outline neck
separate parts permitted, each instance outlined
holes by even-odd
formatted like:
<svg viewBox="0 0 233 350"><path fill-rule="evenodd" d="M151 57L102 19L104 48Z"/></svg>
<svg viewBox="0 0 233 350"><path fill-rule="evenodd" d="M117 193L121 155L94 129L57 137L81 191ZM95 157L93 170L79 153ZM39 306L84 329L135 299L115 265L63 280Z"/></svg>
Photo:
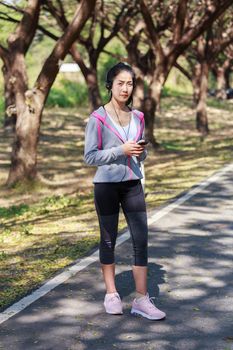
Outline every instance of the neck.
<svg viewBox="0 0 233 350"><path fill-rule="evenodd" d="M116 110L121 110L126 111L124 110L128 109L125 103L124 102L120 102L116 100L113 98L112 97L111 102Z"/></svg>

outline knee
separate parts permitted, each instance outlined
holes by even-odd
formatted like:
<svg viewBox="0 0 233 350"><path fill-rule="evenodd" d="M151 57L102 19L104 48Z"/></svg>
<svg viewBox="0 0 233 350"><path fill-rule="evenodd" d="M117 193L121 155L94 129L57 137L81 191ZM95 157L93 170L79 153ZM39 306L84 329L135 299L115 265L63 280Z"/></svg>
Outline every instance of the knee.
<svg viewBox="0 0 233 350"><path fill-rule="evenodd" d="M99 254L100 262L103 264L111 264L115 262L114 252L115 250L115 245L113 242L109 242L103 241L105 242L101 242L99 249Z"/></svg>
<svg viewBox="0 0 233 350"><path fill-rule="evenodd" d="M134 252L134 265L137 266L147 266L148 262L148 248L147 241L143 242L145 243L138 245L140 246L135 247Z"/></svg>

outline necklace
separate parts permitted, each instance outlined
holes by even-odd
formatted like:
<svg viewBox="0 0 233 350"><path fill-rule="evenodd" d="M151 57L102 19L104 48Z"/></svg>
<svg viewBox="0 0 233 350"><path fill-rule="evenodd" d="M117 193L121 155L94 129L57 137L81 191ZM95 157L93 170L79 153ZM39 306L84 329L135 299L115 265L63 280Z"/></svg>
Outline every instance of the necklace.
<svg viewBox="0 0 233 350"><path fill-rule="evenodd" d="M132 117L130 115L130 119L128 128L127 133L126 133L124 128L121 123L120 119L117 112L116 111L114 104L112 103L113 108L116 115L118 119L120 125L124 132L126 139L126 141L128 141L128 137L130 128L131 122Z"/></svg>

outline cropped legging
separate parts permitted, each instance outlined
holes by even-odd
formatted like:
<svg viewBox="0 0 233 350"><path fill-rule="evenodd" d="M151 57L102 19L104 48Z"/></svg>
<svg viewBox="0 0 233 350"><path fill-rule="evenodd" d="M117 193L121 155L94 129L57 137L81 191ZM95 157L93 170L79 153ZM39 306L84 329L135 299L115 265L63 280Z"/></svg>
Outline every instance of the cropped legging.
<svg viewBox="0 0 233 350"><path fill-rule="evenodd" d="M147 252L148 248L148 229L146 207L144 194L140 180L130 180L125 182L97 183L94 184L94 197L96 210L98 217L100 229L100 239L99 256L101 264L110 264L114 263L114 252L118 229L118 224L120 204L127 222L131 237L133 246L133 265L140 266L147 266L148 260L148 256Z"/></svg>

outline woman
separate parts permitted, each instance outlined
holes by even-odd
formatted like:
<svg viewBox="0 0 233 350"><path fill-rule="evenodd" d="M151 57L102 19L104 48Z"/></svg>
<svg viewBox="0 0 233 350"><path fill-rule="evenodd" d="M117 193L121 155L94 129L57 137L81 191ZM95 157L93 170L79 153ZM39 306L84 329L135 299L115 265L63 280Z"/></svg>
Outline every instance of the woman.
<svg viewBox="0 0 233 350"><path fill-rule="evenodd" d="M136 143L144 138L144 120L143 113L137 110L132 110L129 106L132 101L133 92L135 87L135 74L130 66L120 62L111 68L107 74L106 87L110 94L109 102L92 113L87 124L85 132L85 144L84 159L87 164L99 166L93 180L94 186L94 199L100 227L100 261L106 288L106 294L104 300L104 306L107 313L114 314L123 314L121 298L115 287L115 274L114 251L118 228L118 223L120 204L125 215L132 239L134 252L132 269L136 288L136 298L133 300L131 314L140 315L153 320L165 318L165 313L156 308L152 302L147 291L147 269L148 259L147 255L148 239L148 232L146 208L144 194L140 180L143 176L140 170L140 162L146 158L147 154L146 145Z"/></svg>

